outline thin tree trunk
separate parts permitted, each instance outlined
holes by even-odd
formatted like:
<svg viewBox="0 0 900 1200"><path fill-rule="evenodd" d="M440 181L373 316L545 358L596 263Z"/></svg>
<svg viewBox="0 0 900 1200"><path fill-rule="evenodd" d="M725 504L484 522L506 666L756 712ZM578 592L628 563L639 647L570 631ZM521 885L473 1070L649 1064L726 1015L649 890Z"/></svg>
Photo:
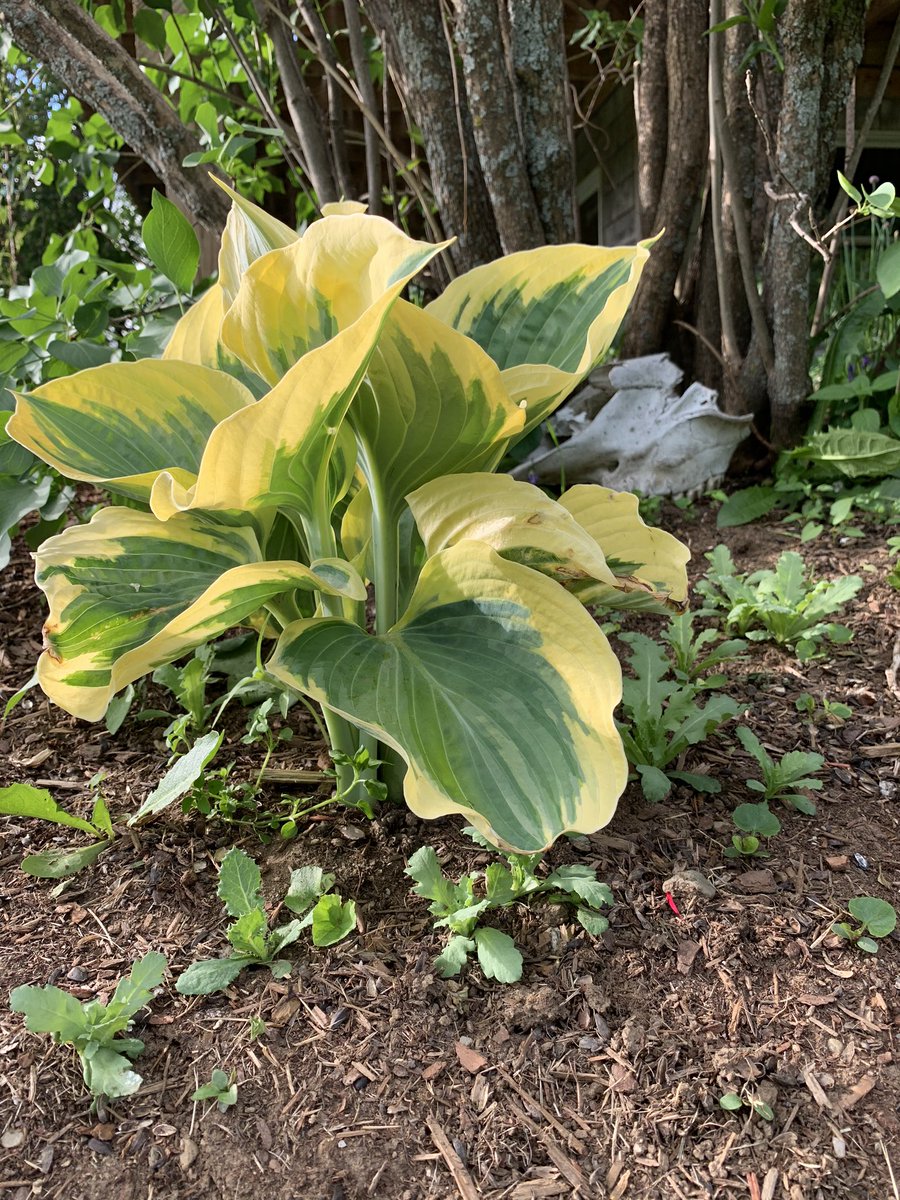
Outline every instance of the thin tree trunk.
<svg viewBox="0 0 900 1200"><path fill-rule="evenodd" d="M344 10L351 56L357 87L366 106L373 112L377 111L375 94L362 34L359 5L356 0L344 0ZM380 148L377 134L369 121L364 120L364 129L368 208L373 215L380 215L382 211L382 174Z"/></svg>
<svg viewBox="0 0 900 1200"><path fill-rule="evenodd" d="M574 242L576 234L574 201L575 189L574 149L571 124L563 8L558 0L507 0L508 5L512 62L523 137L527 171L536 202L545 240L550 243Z"/></svg>
<svg viewBox="0 0 900 1200"><path fill-rule="evenodd" d="M479 164L470 115L463 94L455 101L453 72L438 0L366 0L366 5L387 37L392 67L396 72L407 102L422 135L433 190L444 230L457 238L450 251L456 269L463 270L498 257L501 249L490 201Z"/></svg>
<svg viewBox="0 0 900 1200"><path fill-rule="evenodd" d="M776 155L779 171L778 192L785 193L786 183L794 194L776 203L767 268L771 282L771 324L775 349L774 370L770 376L771 440L778 446L790 445L802 431L802 403L810 393L808 339L810 247L791 226L792 217L806 225L809 207L816 192L819 142L819 117L823 84L827 4L820 0L792 0L780 22L785 59Z"/></svg>
<svg viewBox="0 0 900 1200"><path fill-rule="evenodd" d="M638 67L636 94L639 98L637 115L638 181L641 235L646 238L652 235L659 205L666 160L668 113L668 83L666 63L666 42L668 22L667 0L646 0L644 11L644 29L641 60Z"/></svg>
<svg viewBox="0 0 900 1200"><path fill-rule="evenodd" d="M322 132L323 116L303 78L297 55L297 50L284 20L277 15L288 16L284 0L257 0L257 11L261 22L272 43L286 105L301 148L311 184L320 205L338 200L339 192L328 147Z"/></svg>
<svg viewBox="0 0 900 1200"><path fill-rule="evenodd" d="M706 7L695 0L673 0L668 6L668 29L666 43L666 71L668 82L668 126L666 159L659 200L652 225L654 233L665 227L665 235L659 242L645 267L623 343L624 356L637 356L658 351L663 345L672 310L675 285L685 254L692 219L698 201L697 186L704 176L707 151L707 78Z"/></svg>
<svg viewBox="0 0 900 1200"><path fill-rule="evenodd" d="M353 185L349 167L345 137L345 119L343 93L333 73L326 72L325 79L328 109L328 119L329 139L336 181L343 196L349 199L355 198ZM319 57L337 70L337 57L327 29L314 0L297 0L300 12L314 40Z"/></svg>
<svg viewBox="0 0 900 1200"><path fill-rule="evenodd" d="M543 244L544 235L530 182L523 149L517 136L517 114L512 83L507 72L498 5L498 0L455 0L455 34L461 56L467 96L481 168L489 195L503 251L508 253Z"/></svg>
<svg viewBox="0 0 900 1200"><path fill-rule="evenodd" d="M755 176L757 138L761 136L752 110L748 102L746 73L741 64L752 37L752 25L742 24L714 37L722 38L722 81L724 96L724 117L727 121L731 144L734 149L733 164L736 180L728 172L722 198L723 222L723 255L722 272L726 301L729 306L739 354L743 357L748 348L751 334L751 318L740 269L733 214L733 190L751 224L754 194L758 185ZM744 12L742 0L725 0L725 17L732 17Z"/></svg>
<svg viewBox="0 0 900 1200"><path fill-rule="evenodd" d="M209 178L205 169L184 169L182 159L202 148L158 90L141 71L123 47L113 40L74 0L3 0L0 13L18 48L45 65L69 92L101 114L132 150L149 164L164 183L168 195L202 226L215 233L221 232L230 207L226 196Z"/></svg>

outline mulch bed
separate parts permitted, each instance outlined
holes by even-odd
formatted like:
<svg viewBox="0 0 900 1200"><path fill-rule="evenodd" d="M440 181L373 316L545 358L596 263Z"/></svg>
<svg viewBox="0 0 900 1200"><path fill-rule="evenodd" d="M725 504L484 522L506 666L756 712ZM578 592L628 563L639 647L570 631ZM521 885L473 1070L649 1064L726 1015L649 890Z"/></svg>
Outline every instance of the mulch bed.
<svg viewBox="0 0 900 1200"><path fill-rule="evenodd" d="M431 968L440 945L422 900L410 896L403 861L427 840L455 874L486 861L451 819L426 825L401 809L386 809L370 824L353 812L323 810L293 842L268 844L238 830L241 845L261 862L267 899L278 903L292 867L312 862L336 873L338 890L358 900L359 933L328 951L297 943L292 976L277 983L267 970L245 972L225 995L182 998L169 983L137 1025L147 1048L135 1065L145 1081L138 1095L91 1109L75 1059L7 1011L5 993L18 984L55 982L82 998L105 997L135 958L151 948L167 954L173 978L193 960L223 952L223 914L215 895L215 864L235 832L170 810L61 888L19 872L24 852L65 840L32 822L0 817L0 912L4 1001L0 1006L0 1198L62 1200L246 1200L387 1200L590 1198L900 1199L900 938L888 937L875 957L836 943L829 930L852 896L866 893L896 902L900 889L900 698L886 680L900 623L900 594L886 586L885 530L870 528L863 539L841 540L832 530L800 549L819 575L860 572L867 585L847 614L855 640L806 666L763 644L728 669L730 694L750 707L749 722L768 748L819 750L827 760L815 818L779 809L784 828L766 861L735 862L722 856L753 764L727 734L696 748L687 765L721 779L720 796L698 796L679 786L664 804L649 807L631 784L612 823L598 835L554 846L550 862L587 862L613 887L610 933L592 939L563 912L520 908L502 920L525 954L525 979L512 988L485 982L477 969L445 982ZM0 733L0 783L32 781L80 811L88 805L87 781L100 769L113 813L132 812L164 771L161 727L128 719L116 736L70 719L33 691ZM43 607L22 546L0 581L0 696L6 698L26 681L38 652ZM662 523L691 542L696 574L716 540L729 544L741 570L769 565L794 542L776 520L719 533L711 510L700 503L692 515L667 508ZM239 1102L224 1114L189 1099L216 1066L237 1073ZM298 734L275 765L315 769L321 753L313 726L291 713ZM801 691L853 706L847 722L811 725L794 708ZM772 1107L774 1120L721 1110L719 1096L741 1090ZM252 771L237 713L227 748L249 778ZM712 886L703 896L677 877L698 870ZM250 1017L263 1019L266 1032L252 1039Z"/></svg>

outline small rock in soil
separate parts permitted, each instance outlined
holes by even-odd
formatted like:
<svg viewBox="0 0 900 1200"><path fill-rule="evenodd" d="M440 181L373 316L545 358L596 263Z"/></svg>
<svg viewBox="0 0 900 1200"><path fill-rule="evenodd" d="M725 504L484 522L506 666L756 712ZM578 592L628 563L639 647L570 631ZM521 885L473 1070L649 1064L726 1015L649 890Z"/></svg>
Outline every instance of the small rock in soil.
<svg viewBox="0 0 900 1200"><path fill-rule="evenodd" d="M68 971L66 976L67 980L78 983L85 982L88 978L88 972L83 968L79 966L75 966Z"/></svg>
<svg viewBox="0 0 900 1200"><path fill-rule="evenodd" d="M15 1149L22 1145L25 1139L25 1132L19 1128L5 1131L0 1139L4 1149Z"/></svg>
<svg viewBox="0 0 900 1200"><path fill-rule="evenodd" d="M716 888L701 872L689 869L677 872L663 883L663 891L683 895L699 895L712 900L716 895Z"/></svg>

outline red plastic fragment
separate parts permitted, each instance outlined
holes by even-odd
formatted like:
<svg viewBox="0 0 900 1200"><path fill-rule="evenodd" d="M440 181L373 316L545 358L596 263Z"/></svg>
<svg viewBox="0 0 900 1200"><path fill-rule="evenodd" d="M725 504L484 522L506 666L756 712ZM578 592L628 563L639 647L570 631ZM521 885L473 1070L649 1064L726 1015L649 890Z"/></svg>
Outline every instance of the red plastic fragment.
<svg viewBox="0 0 900 1200"><path fill-rule="evenodd" d="M681 916L680 911L671 893L666 891L665 896L668 905L675 915Z"/></svg>

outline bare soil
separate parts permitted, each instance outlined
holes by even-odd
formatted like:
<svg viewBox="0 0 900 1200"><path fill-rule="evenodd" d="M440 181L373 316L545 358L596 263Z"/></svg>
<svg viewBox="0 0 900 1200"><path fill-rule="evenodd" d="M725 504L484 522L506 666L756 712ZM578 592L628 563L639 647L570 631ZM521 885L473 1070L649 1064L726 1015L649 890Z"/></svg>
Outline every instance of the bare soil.
<svg viewBox="0 0 900 1200"><path fill-rule="evenodd" d="M631 784L612 823L600 834L555 846L550 862L589 862L615 892L610 933L593 939L563 913L521 907L503 921L526 955L524 981L513 988L486 982L475 968L455 982L437 978L431 963L442 942L402 873L406 857L428 840L455 874L485 861L451 820L424 825L402 809L385 809L371 824L354 813L324 809L293 842L262 845L256 836L171 812L113 848L63 888L23 876L18 865L26 851L65 840L35 823L0 817L0 1198L62 1200L364 1200L530 1200L544 1197L791 1200L900 1197L900 939L887 938L875 957L838 943L828 931L853 895L870 894L897 902L900 880L900 696L890 671L900 622L900 595L886 586L885 532L874 527L846 543L829 531L801 550L819 575L861 572L867 584L848 616L855 640L810 665L761 644L729 671L729 693L750 707L748 721L770 749L817 748L827 759L816 817L781 810L784 829L766 862L727 860L730 810L746 799L753 765L727 733L697 748L687 764L722 780L721 795L700 797L679 786L664 805L648 806ZM245 972L228 992L205 998L179 997L170 981L194 959L223 953L223 915L215 894L215 861L235 838L261 862L267 897L276 905L292 867L313 862L337 874L339 890L359 903L359 932L330 951L297 944L291 978L275 983L267 970ZM145 1081L138 1095L91 1109L75 1058L26 1030L4 998L18 984L55 982L80 998L105 997L136 957L152 948L168 955L171 979L138 1024L147 1048L136 1064ZM81 812L88 809L87 781L101 768L113 813L133 812L165 769L161 727L128 719L117 735L74 721L32 692L0 733L0 783L36 782ZM20 546L13 567L0 578L0 699L26 682L38 652L43 606ZM667 509L662 522L690 541L698 574L706 551L723 539L743 570L771 564L794 541L776 521L719 533L709 508L690 515ZM189 1097L220 1066L237 1074L239 1102L224 1114ZM313 727L291 713L298 734L275 765L314 769L322 754ZM801 691L853 706L850 720L812 725L793 705ZM771 1105L775 1119L721 1110L717 1099L731 1090ZM667 881L685 869L700 871L716 890L709 898ZM237 757L246 776L252 771L237 718L219 758ZM251 1040L250 1017L262 1018L266 1032Z"/></svg>

